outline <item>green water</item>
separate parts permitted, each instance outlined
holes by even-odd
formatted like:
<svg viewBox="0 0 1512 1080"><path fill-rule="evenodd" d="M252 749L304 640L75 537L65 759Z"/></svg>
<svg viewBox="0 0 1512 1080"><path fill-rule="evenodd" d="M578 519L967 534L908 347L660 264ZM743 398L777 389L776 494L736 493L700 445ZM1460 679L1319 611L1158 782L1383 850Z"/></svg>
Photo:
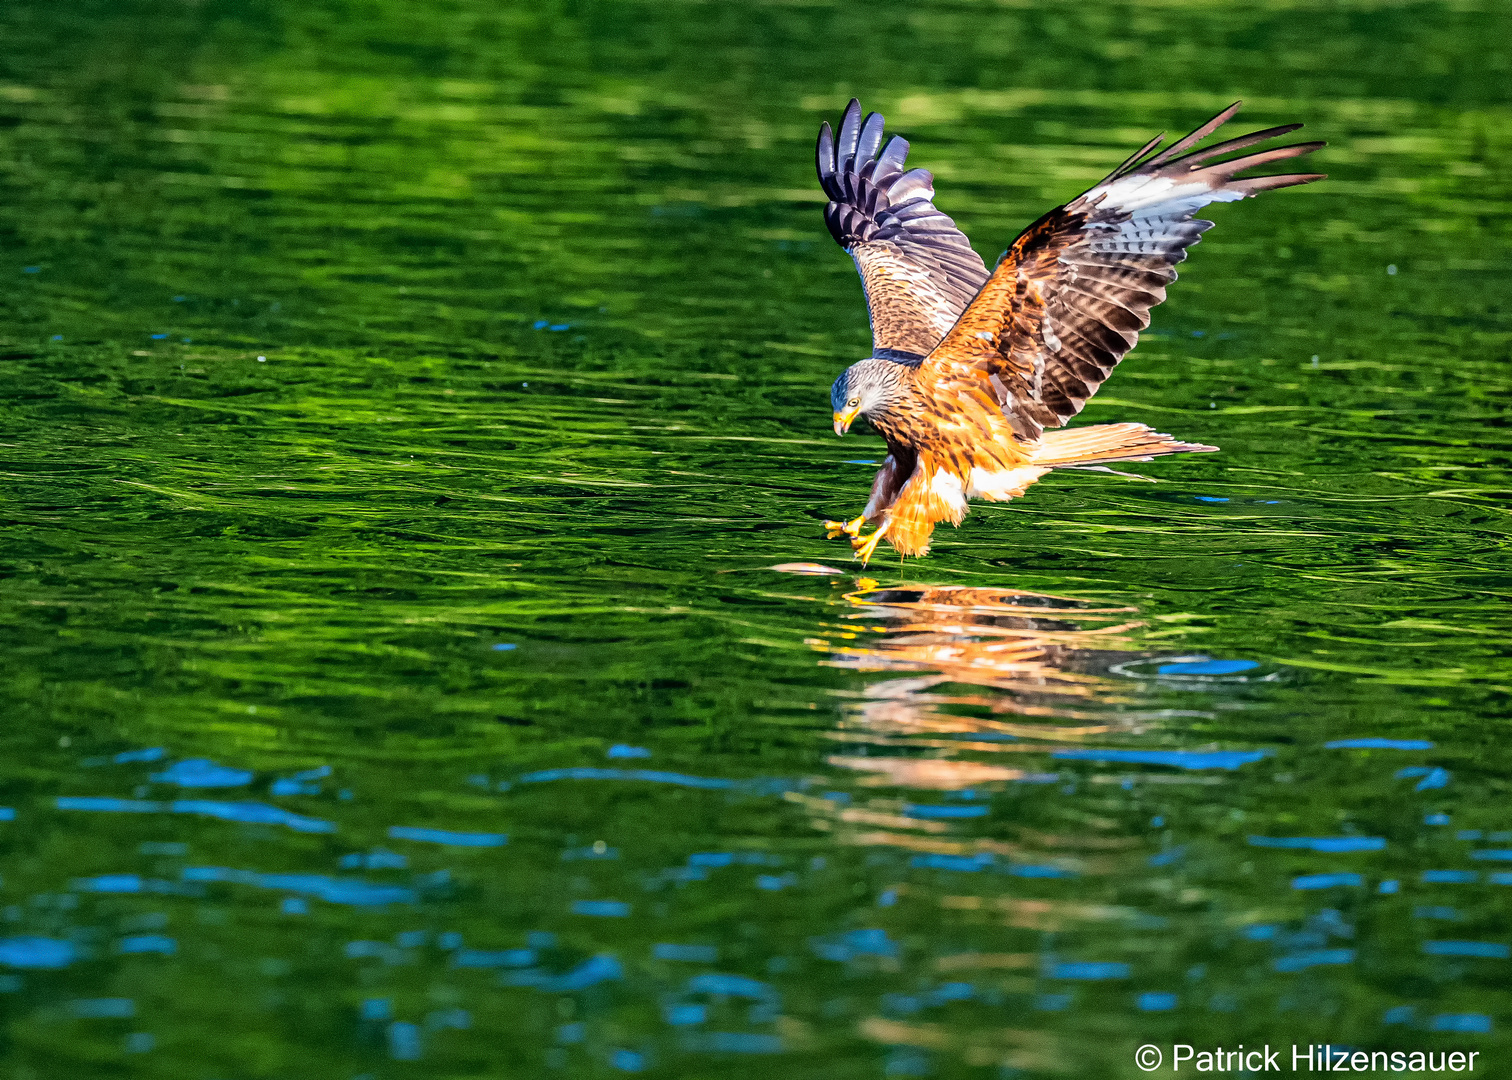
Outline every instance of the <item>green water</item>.
<svg viewBox="0 0 1512 1080"><path fill-rule="evenodd" d="M0 369L3 373L5 753L0 830L0 1074L20 1078L786 1077L1170 1075L1171 1044L1304 1046L1478 1052L1477 1076L1509 1069L1512 844L1507 543L1512 10L1492 2L1083 5L917 2L853 4L90 2L13 2L0 11ZM811 138L853 93L885 113L939 178L939 199L990 260L1025 223L1093 182L1155 130L1184 131L1240 96L1246 128L1304 120L1329 182L1224 207L1138 348L1086 411L1087 421L1140 420L1225 452L1134 467L1160 482L1056 473L1012 505L980 507L924 561L874 561L867 582L819 523L862 506L880 441L829 433L828 382L870 345L858 282L821 224ZM1165 1048L1162 1072L1135 1068L1141 1043ZM796 561L845 571L804 577L766 568Z"/></svg>

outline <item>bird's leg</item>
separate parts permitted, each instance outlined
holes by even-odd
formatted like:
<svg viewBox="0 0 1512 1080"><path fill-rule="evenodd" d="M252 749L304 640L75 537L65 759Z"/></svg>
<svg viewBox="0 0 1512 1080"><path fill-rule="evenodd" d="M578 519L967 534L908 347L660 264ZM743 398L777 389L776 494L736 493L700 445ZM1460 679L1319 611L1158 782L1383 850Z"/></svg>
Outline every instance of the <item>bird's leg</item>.
<svg viewBox="0 0 1512 1080"><path fill-rule="evenodd" d="M890 518L886 518L873 533L864 539L857 537L851 541L856 557L860 558L865 567L872 556L877 545L887 531L890 524Z"/></svg>
<svg viewBox="0 0 1512 1080"><path fill-rule="evenodd" d="M861 527L865 524L866 518L864 513L853 520L845 522L829 520L824 522L824 526L827 531L826 539L831 539L843 533L853 538L858 538Z"/></svg>

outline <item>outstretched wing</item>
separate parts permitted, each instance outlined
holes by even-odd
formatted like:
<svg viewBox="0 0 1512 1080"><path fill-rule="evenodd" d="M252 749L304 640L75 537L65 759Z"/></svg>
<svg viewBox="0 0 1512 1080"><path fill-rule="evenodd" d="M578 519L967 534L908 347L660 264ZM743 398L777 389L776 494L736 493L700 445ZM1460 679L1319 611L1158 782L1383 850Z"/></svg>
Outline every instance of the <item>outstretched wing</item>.
<svg viewBox="0 0 1512 1080"><path fill-rule="evenodd" d="M925 169L904 169L909 143L896 135L883 145L884 117L874 112L862 119L859 102L853 98L844 114L837 138L826 121L819 132L816 154L819 181L829 199L824 220L835 239L854 259L862 278L872 326L874 354L907 360L923 358L940 342L990 276L984 263L952 220L933 206L933 175Z"/></svg>
<svg viewBox="0 0 1512 1080"><path fill-rule="evenodd" d="M1149 324L1149 310L1165 299L1166 286L1177 278L1174 267L1212 223L1192 216L1209 202L1237 200L1264 191L1324 179L1324 174L1288 174L1235 179L1244 169L1306 154L1324 145L1321 141L1274 147L1211 163L1215 159L1297 129L1300 124L1271 128L1187 153L1237 112L1238 102L1184 138L1159 153L1160 136L1148 143L1093 189L1036 221L1018 237L962 318L926 361L919 375L940 397L991 395L1024 438L1037 439L1043 428L1058 427L1077 414Z"/></svg>

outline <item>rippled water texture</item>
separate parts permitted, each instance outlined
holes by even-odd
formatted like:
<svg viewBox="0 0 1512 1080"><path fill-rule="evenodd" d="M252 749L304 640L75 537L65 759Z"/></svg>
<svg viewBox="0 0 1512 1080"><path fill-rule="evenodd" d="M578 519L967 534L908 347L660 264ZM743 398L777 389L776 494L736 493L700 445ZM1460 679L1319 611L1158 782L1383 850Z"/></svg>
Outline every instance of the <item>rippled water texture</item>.
<svg viewBox="0 0 1512 1080"><path fill-rule="evenodd" d="M1477 1076L1508 1074L1512 757L1507 749L1508 201L1512 19L1505 4L1381 2L715 4L16 0L0 11L0 391L3 395L5 752L0 790L0 1073L15 1078L783 1077L1133 1077L1140 1043L1478 1051ZM830 433L828 382L869 347L858 282L823 230L810 141L853 93L882 111L939 177L939 201L991 260L1025 224L1096 179L1156 130L1184 131L1242 95L1244 129L1305 120L1330 181L1224 207L1152 327L1083 419L1143 421L1224 452L1132 467L1155 483L1089 472L1053 474L1012 505L980 507L925 560L855 566L819 522L860 509L880 442Z"/></svg>

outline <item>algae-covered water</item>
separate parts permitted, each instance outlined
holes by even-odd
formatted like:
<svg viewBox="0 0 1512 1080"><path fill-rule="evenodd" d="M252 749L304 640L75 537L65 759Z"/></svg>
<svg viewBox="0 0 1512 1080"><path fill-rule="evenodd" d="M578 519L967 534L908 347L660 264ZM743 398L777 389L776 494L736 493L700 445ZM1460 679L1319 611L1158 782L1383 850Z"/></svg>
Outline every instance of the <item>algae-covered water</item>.
<svg viewBox="0 0 1512 1080"><path fill-rule="evenodd" d="M1495 1L1104 5L921 0L859 4L560 2L13 1L0 11L0 353L5 751L0 770L0 1075L24 1078L794 1077L1137 1077L1140 1045L1205 1049L1326 1043L1367 1051L1474 1052L1476 1076L1512 1069L1512 834L1507 543L1512 10ZM1023 225L1097 179L1156 130L1183 131L1243 96L1242 129L1303 120L1329 182L1224 207L1138 348L1084 413L1084 421L1140 420L1224 452L1133 466L1153 483L1094 473L1056 473L1012 505L980 507L926 559L857 566L819 522L860 509L881 442L830 433L828 382L870 345L858 282L823 230L811 138L855 94L910 138L951 213L990 261Z"/></svg>

